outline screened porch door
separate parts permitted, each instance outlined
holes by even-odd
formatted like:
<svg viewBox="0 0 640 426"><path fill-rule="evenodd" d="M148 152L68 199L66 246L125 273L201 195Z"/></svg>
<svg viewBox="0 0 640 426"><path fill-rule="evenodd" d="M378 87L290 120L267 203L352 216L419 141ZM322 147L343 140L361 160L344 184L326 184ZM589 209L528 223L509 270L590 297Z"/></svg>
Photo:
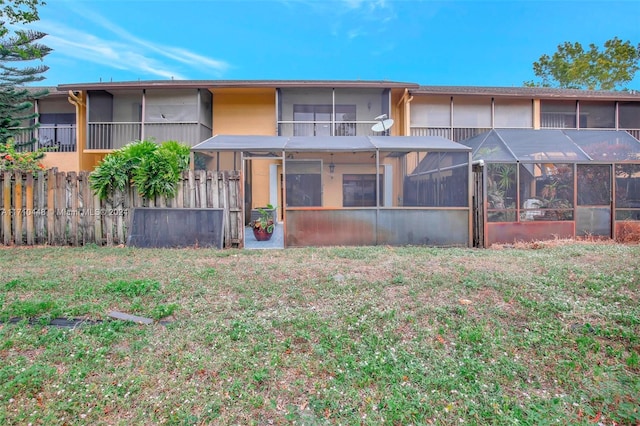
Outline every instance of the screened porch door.
<svg viewBox="0 0 640 426"><path fill-rule="evenodd" d="M612 174L611 165L603 164L577 164L577 195L576 218L576 237L587 237L612 238Z"/></svg>

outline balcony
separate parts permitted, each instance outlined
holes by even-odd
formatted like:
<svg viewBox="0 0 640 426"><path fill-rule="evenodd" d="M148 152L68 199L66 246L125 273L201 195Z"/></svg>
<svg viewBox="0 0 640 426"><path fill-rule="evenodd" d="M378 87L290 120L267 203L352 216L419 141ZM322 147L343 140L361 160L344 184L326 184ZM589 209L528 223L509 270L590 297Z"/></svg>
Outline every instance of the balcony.
<svg viewBox="0 0 640 426"><path fill-rule="evenodd" d="M483 133L488 132L491 128L462 128L440 127L411 127L411 136L438 136L458 142L462 141Z"/></svg>
<svg viewBox="0 0 640 426"><path fill-rule="evenodd" d="M27 130L14 138L18 151L26 152L35 150L40 148L44 148L52 152L76 152L76 125L62 124L60 125L50 124L40 125L36 130ZM32 144L27 143L35 138L36 143Z"/></svg>
<svg viewBox="0 0 640 426"><path fill-rule="evenodd" d="M144 139L154 140L158 143L173 140L192 146L212 136L211 128L201 123L193 122L159 123L125 122L96 122L88 124L87 150L111 150L118 149L131 142Z"/></svg>
<svg viewBox="0 0 640 426"><path fill-rule="evenodd" d="M389 136L389 129L385 132L376 132L372 130L372 126L380 122L376 121L355 121L351 122L343 121L339 122L323 121L278 121L278 135L281 136Z"/></svg>
<svg viewBox="0 0 640 426"><path fill-rule="evenodd" d="M41 125L37 130L39 147L48 149L54 152L76 152L76 125Z"/></svg>

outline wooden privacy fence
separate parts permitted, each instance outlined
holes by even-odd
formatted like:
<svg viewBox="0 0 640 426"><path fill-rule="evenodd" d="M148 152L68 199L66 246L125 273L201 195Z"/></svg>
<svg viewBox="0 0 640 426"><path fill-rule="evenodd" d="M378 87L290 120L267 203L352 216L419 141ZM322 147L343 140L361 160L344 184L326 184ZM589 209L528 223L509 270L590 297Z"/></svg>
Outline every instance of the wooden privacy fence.
<svg viewBox="0 0 640 426"><path fill-rule="evenodd" d="M101 200L93 194L89 182L89 172L58 172L54 169L36 174L20 172L0 172L0 242L5 245L28 245L41 244L78 246L87 244L114 245L126 243L127 233L132 207L202 208L224 208L224 247L240 246L243 231L242 202L239 172L233 171L216 172L208 171L186 171L178 183L176 196L170 200L160 196L152 200L140 197L135 187L115 194L109 200Z"/></svg>

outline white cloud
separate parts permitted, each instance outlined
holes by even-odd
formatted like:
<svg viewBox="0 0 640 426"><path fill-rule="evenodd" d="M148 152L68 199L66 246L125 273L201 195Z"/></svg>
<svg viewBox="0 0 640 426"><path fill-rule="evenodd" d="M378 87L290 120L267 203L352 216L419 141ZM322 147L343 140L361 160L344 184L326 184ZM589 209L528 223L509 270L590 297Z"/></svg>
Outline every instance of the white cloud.
<svg viewBox="0 0 640 426"><path fill-rule="evenodd" d="M95 24L96 31L88 32L65 26L58 21L54 22L44 19L37 22L38 29L48 34L44 43L54 49L54 54L70 57L85 62L89 62L112 68L165 78L188 79L178 70L185 69L204 70L208 73L220 75L231 67L227 62L201 55L183 48L155 43L136 36L103 17L84 7L79 2L68 3L74 8L74 12Z"/></svg>
<svg viewBox="0 0 640 426"><path fill-rule="evenodd" d="M55 35L48 35L45 40L46 44L59 54L76 59L78 63L87 62L95 63L106 67L121 70L127 70L133 73L142 73L164 78L184 79L184 77L161 61L132 50L126 43L106 41L94 36L71 29L65 29L66 38L62 38Z"/></svg>
<svg viewBox="0 0 640 426"><path fill-rule="evenodd" d="M344 7L341 12L343 16L340 20L344 25L344 33L348 39L352 40L356 38L369 36L371 32L362 28L371 28L374 22L376 27L376 32L384 31L381 25L390 23L395 17L392 7L384 0L340 0ZM343 36L341 34L334 34L335 35ZM340 24L335 27L340 27Z"/></svg>
<svg viewBox="0 0 640 426"><path fill-rule="evenodd" d="M353 39L365 34L367 34L361 30L363 29L357 28L353 28L347 32L347 36L349 39Z"/></svg>

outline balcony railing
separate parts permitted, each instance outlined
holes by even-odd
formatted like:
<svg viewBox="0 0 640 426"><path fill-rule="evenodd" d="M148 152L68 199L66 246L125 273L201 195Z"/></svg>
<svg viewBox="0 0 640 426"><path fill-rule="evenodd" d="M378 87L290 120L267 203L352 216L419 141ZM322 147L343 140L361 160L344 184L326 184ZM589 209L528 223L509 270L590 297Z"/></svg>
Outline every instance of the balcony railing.
<svg viewBox="0 0 640 426"><path fill-rule="evenodd" d="M39 147L49 149L54 152L76 152L76 125L42 125L37 129L38 137L38 143Z"/></svg>
<svg viewBox="0 0 640 426"><path fill-rule="evenodd" d="M438 127L411 127L411 136L440 136L458 142L463 141L477 135L492 130L489 128L460 128ZM640 140L640 129L619 129L627 132L636 139ZM615 129L597 129L600 130L617 130ZM571 129L569 128L557 128L560 129Z"/></svg>
<svg viewBox="0 0 640 426"><path fill-rule="evenodd" d="M640 129L623 129L636 139L639 140L640 140Z"/></svg>
<svg viewBox="0 0 640 426"><path fill-rule="evenodd" d="M159 143L170 140L174 140L192 146L212 136L211 128L200 123L190 122L168 123L114 122L105 123L89 123L89 128L87 144L87 149L100 150L109 150L118 149L131 142L143 139L150 140L154 140Z"/></svg>
<svg viewBox="0 0 640 426"><path fill-rule="evenodd" d="M372 130L372 126L380 122L377 121L338 122L325 121L278 121L278 134L281 136L381 136L388 135L390 131L382 132L376 132Z"/></svg>
<svg viewBox="0 0 640 426"><path fill-rule="evenodd" d="M89 123L88 128L88 132L86 148L96 150L108 150L120 148L130 142L141 139L141 134L142 124L139 122L120 122L116 123L108 122L100 123Z"/></svg>
<svg viewBox="0 0 640 426"><path fill-rule="evenodd" d="M491 128L461 128L439 127L411 127L411 136L438 136L458 142L462 141L483 133L488 132Z"/></svg>
<svg viewBox="0 0 640 426"><path fill-rule="evenodd" d="M37 129L31 130L26 130L14 138L16 144L17 150L22 152L33 151L40 148L45 148L49 151L54 152L76 152L76 125L54 125L48 124L46 125L40 125ZM31 144L29 142L35 139L35 143Z"/></svg>
<svg viewBox="0 0 640 426"><path fill-rule="evenodd" d="M144 123L144 138L147 139L153 138L156 142L162 142L171 140L181 142L193 146L212 136L212 129L200 123L190 122L183 122L179 123Z"/></svg>

